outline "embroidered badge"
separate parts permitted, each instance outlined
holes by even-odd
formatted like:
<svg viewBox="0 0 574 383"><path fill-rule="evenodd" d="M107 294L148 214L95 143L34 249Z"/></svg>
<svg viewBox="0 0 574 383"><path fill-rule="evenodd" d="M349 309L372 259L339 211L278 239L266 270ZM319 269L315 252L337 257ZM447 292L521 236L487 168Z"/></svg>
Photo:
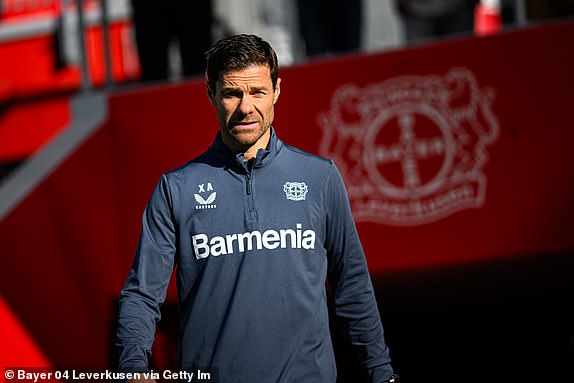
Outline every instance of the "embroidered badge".
<svg viewBox="0 0 574 383"><path fill-rule="evenodd" d="M308 190L308 185L304 182L287 182L282 186L288 200L296 201L300 201L305 200Z"/></svg>

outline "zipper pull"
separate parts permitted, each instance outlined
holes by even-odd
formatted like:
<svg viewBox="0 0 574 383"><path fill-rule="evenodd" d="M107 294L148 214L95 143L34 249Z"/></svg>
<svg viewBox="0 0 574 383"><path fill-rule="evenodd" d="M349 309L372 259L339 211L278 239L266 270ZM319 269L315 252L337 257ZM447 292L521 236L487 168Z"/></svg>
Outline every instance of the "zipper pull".
<svg viewBox="0 0 574 383"><path fill-rule="evenodd" d="M246 189L247 195L251 195L252 191L252 180L251 175L248 175L247 178Z"/></svg>

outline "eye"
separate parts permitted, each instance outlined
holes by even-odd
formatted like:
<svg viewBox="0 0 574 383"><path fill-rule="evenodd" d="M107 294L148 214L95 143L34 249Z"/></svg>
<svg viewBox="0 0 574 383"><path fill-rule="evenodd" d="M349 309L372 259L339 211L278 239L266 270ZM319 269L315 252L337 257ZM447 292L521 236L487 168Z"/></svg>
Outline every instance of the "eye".
<svg viewBox="0 0 574 383"><path fill-rule="evenodd" d="M227 99L238 98L241 96L240 92L236 91L225 91L227 92L223 92L223 98Z"/></svg>

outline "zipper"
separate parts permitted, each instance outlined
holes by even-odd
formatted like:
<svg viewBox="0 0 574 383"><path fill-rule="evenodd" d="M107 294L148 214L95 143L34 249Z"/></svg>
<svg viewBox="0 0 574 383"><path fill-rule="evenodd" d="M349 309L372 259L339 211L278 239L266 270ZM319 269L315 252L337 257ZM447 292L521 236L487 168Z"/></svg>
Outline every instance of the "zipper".
<svg viewBox="0 0 574 383"><path fill-rule="evenodd" d="M248 162L246 177L246 183L247 205L247 217L248 221L256 221L257 217L253 195L253 172L255 160Z"/></svg>

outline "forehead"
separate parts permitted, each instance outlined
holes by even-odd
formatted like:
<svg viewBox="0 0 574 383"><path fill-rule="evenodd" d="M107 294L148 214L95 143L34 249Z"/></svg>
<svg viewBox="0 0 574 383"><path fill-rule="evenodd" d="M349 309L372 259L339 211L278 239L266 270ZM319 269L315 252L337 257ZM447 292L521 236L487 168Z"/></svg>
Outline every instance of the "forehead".
<svg viewBox="0 0 574 383"><path fill-rule="evenodd" d="M224 72L216 83L222 87L234 87L244 85L272 86L271 76L269 67L266 65L252 65L243 69Z"/></svg>

